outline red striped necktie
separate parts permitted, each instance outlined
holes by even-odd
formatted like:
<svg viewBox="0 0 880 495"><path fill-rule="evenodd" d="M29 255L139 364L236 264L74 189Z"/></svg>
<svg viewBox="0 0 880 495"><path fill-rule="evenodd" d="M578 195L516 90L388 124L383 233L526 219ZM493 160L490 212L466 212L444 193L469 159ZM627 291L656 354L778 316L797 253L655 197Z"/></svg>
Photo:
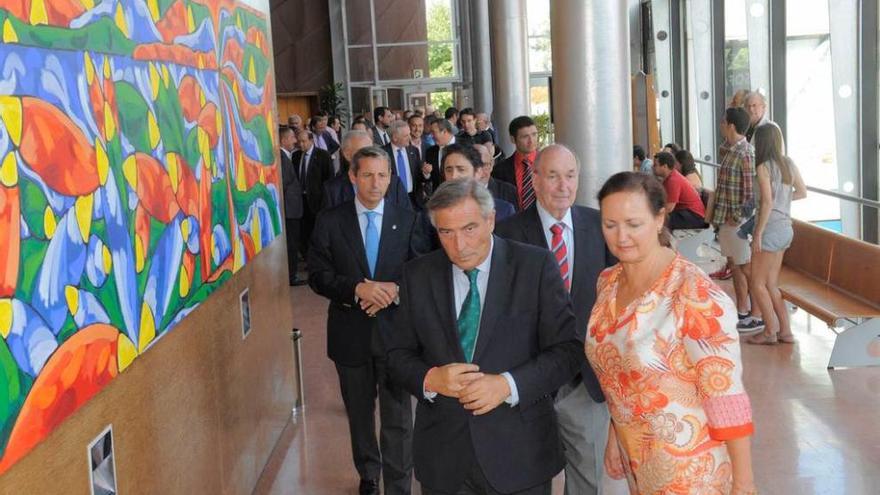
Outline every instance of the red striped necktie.
<svg viewBox="0 0 880 495"><path fill-rule="evenodd" d="M523 159L522 162L524 168L523 171L522 188L521 209L524 210L529 208L535 202L535 195L533 187L532 178L531 162L527 159Z"/></svg>
<svg viewBox="0 0 880 495"><path fill-rule="evenodd" d="M565 226L561 221L550 227L552 235L551 244L551 249L557 262L566 290L571 290L571 277L568 258L567 248L563 236Z"/></svg>

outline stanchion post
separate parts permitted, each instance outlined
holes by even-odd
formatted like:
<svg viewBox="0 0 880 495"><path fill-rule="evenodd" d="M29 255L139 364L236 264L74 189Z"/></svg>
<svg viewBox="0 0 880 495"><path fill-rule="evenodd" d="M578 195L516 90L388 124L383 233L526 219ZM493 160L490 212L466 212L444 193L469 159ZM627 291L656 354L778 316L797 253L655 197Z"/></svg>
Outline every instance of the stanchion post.
<svg viewBox="0 0 880 495"><path fill-rule="evenodd" d="M294 364L294 368L297 374L296 380L297 384L297 389L295 392L295 399L292 414L295 416L302 412L304 407L304 385L303 374L302 351L302 333L300 329L294 328L291 333L291 338L293 346Z"/></svg>

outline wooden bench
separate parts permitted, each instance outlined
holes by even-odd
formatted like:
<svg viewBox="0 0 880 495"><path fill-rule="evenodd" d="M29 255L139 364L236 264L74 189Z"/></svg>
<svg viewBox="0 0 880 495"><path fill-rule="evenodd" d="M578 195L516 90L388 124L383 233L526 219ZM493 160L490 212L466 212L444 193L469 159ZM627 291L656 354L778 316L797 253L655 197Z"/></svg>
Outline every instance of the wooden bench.
<svg viewBox="0 0 880 495"><path fill-rule="evenodd" d="M880 246L849 238L805 222L793 220L794 240L784 258L779 284L783 298L823 321L832 329L848 326L845 330L838 332L829 363L828 368L880 365Z"/></svg>

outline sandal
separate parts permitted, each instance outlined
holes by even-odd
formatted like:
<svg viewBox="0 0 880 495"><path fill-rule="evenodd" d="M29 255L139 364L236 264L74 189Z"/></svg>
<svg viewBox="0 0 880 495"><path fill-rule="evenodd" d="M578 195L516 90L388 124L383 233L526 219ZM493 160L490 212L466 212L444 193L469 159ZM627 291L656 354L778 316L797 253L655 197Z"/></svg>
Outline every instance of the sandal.
<svg viewBox="0 0 880 495"><path fill-rule="evenodd" d="M779 334L777 334L777 340L779 343L792 344L796 343L796 340L793 334L794 333L790 333L785 335Z"/></svg>
<svg viewBox="0 0 880 495"><path fill-rule="evenodd" d="M773 345L778 343L778 339L776 334L769 336L763 332L758 334L751 336L745 339L745 343L756 345Z"/></svg>

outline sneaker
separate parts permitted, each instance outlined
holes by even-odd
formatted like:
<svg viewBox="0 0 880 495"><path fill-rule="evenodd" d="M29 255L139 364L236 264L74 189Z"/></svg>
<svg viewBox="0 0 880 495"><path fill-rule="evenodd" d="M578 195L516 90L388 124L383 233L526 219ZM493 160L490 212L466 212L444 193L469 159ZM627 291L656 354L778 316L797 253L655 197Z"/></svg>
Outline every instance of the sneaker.
<svg viewBox="0 0 880 495"><path fill-rule="evenodd" d="M736 328L739 333L751 333L759 331L764 329L765 325L762 319L752 317L748 317L747 319L742 320L737 324Z"/></svg>
<svg viewBox="0 0 880 495"><path fill-rule="evenodd" d="M741 322L746 319L751 317L751 312L741 313L737 312L738 322Z"/></svg>
<svg viewBox="0 0 880 495"><path fill-rule="evenodd" d="M729 267L725 266L717 271L710 274L710 278L721 280L726 280L732 277L732 271Z"/></svg>

